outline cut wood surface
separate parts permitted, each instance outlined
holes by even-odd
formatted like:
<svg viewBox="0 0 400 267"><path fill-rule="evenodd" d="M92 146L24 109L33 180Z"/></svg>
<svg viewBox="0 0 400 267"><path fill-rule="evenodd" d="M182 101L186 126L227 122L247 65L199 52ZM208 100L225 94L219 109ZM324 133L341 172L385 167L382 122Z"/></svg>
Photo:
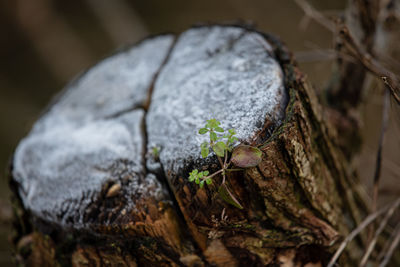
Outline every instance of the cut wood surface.
<svg viewBox="0 0 400 267"><path fill-rule="evenodd" d="M335 144L335 131L322 118L322 111L312 90L284 47L276 38L242 27L217 25L191 28L178 36L164 35L147 39L102 61L72 82L52 104L16 149L12 166L12 184L21 204L18 218L16 243L19 252L30 245L30 253L21 253L21 261L32 265L38 263L84 265L205 266L261 266L291 261L299 264L327 262L334 244L360 221L363 204L356 193L357 181L348 171L347 161ZM258 146L263 153L263 160L258 166L228 175L227 185L244 208L239 209L223 201L217 193L222 177L215 176L214 183L201 189L186 178L193 168L217 171L217 159L212 153L204 160L200 154L200 144L206 139L197 133L207 120L215 117L224 129L234 128L239 139L237 143ZM159 149L159 155L151 154L154 148Z"/></svg>

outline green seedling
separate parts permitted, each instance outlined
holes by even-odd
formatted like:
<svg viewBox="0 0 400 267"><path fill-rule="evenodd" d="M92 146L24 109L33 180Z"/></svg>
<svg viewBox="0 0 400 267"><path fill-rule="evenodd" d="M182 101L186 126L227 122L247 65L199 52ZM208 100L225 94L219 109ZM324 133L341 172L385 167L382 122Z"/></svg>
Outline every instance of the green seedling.
<svg viewBox="0 0 400 267"><path fill-rule="evenodd" d="M241 145L234 147L235 142L239 141L235 135L236 133L234 129L230 129L226 131L220 126L220 122L215 119L207 120L207 124L197 132L202 135L209 134L209 141L203 142L200 146L202 158L206 158L212 151L216 155L221 167L221 169L211 174L207 170L203 171L200 171L196 169L189 173L188 180L199 185L200 188L203 188L205 184L209 185L213 183L213 179L218 175L222 175L222 182L219 187L218 191L222 199L228 203L238 208L242 209L243 207L229 190L226 181L226 173L232 171L240 171L244 168L253 167L258 165L262 158L262 153L258 148L246 145ZM232 164L240 168L231 168Z"/></svg>
<svg viewBox="0 0 400 267"><path fill-rule="evenodd" d="M151 151L151 155L154 159L154 160L158 161L159 160L160 152L160 148L156 146L155 146L153 147L152 147Z"/></svg>

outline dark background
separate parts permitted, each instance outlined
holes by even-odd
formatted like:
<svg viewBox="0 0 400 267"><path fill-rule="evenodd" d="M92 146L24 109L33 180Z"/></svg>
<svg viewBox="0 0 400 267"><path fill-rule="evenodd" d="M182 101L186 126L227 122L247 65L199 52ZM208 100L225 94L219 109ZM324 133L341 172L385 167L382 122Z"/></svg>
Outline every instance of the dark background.
<svg viewBox="0 0 400 267"><path fill-rule="evenodd" d="M58 0L0 0L0 179L0 266L11 265L11 249L7 240L12 231L10 225L12 210L9 199L7 165L17 144L29 131L32 125L48 102L73 77L120 47L137 41L151 34L170 32L178 33L199 22L237 22L239 19L247 23L254 23L260 30L278 35L294 53L301 67L319 92L328 82L332 70L334 38L331 33L316 23L305 18L303 12L293 0L254 0L250 1L228 0L207 0L199 1L177 0L111 0L62 1ZM379 89L372 87L362 108L365 112L365 124L363 128L365 146L356 163L360 171L360 176L368 189L373 176L375 156L379 134L381 113L381 93ZM385 141L383 167L383 182L380 196L381 204L399 193L400 156L399 126L392 122ZM314 0L309 2L326 15L341 15L346 1L320 1Z"/></svg>

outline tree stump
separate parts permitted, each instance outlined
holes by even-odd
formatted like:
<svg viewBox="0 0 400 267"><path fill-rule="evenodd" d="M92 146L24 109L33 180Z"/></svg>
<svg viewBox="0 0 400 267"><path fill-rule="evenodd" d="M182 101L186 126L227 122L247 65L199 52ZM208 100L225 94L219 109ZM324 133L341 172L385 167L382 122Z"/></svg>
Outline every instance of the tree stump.
<svg viewBox="0 0 400 267"><path fill-rule="evenodd" d="M254 266L315 263L326 264L335 243L359 222L363 204L357 196L357 181L348 171L347 161L337 148L335 132L322 118L322 111L313 92L286 49L276 38L244 27L215 25L194 27L177 36L163 35L147 39L102 61L75 80L57 97L16 150L11 167L11 185L20 208L16 209L15 242L18 261L29 265L118 266ZM216 171L218 160L212 154L205 159L201 158L199 145L204 141L197 131L210 118L217 118L225 128L236 128L239 143L260 147L264 155L259 166L228 174L227 184L244 209L239 209L223 201L217 191L222 178L216 176L214 183L201 189L187 180L188 173L195 168ZM159 156L151 153L154 147L159 147Z"/></svg>

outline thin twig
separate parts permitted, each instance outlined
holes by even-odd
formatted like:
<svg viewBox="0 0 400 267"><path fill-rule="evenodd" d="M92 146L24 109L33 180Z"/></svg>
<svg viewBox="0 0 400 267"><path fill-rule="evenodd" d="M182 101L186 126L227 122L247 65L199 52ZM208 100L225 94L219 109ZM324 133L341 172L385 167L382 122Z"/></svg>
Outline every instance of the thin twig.
<svg viewBox="0 0 400 267"><path fill-rule="evenodd" d="M224 167L224 163L222 161L221 157L217 156L217 157L222 169L226 169Z"/></svg>
<svg viewBox="0 0 400 267"><path fill-rule="evenodd" d="M391 258L394 251L398 245L400 241L400 224L399 222L393 234L394 237L392 242L384 257L383 261L380 263L379 267L383 267L386 266Z"/></svg>
<svg viewBox="0 0 400 267"><path fill-rule="evenodd" d="M328 30L332 32L335 32L335 26L333 22L326 18L322 13L317 10L305 0L294 0L297 5L302 9L306 16L313 19L314 20L322 26Z"/></svg>
<svg viewBox="0 0 400 267"><path fill-rule="evenodd" d="M395 161L388 158L385 158L382 162L382 166L385 170L390 172L391 174L395 176L399 174L400 172L400 165L398 165ZM368 146L365 146L365 150L368 158L368 164L374 160L376 159L371 155L374 151ZM385 190L388 190L388 195L392 188L385 188ZM380 192L380 193L385 194L381 192L383 190L381 187Z"/></svg>
<svg viewBox="0 0 400 267"><path fill-rule="evenodd" d="M390 106L390 92L388 88L387 90L385 85L384 97L383 101L382 118L381 131L378 146L378 150L376 156L376 160L374 177L373 184L373 196L372 201L371 212L375 212L377 208L378 197L379 191L379 183L381 175L382 157L383 144L386 131L388 126ZM374 225L372 224L369 229L368 236L368 244L371 240L374 229Z"/></svg>
<svg viewBox="0 0 400 267"><path fill-rule="evenodd" d="M225 150L224 157L224 168L227 168L227 161L228 157L227 150Z"/></svg>
<svg viewBox="0 0 400 267"><path fill-rule="evenodd" d="M341 25L340 35L347 49L349 55L353 57L360 63L369 71L376 76L382 79L389 89L391 94L398 104L400 105L400 94L399 96L400 88L400 84L396 74L391 71L387 69L381 64L373 57L369 54L364 51L355 41L346 25Z"/></svg>
<svg viewBox="0 0 400 267"><path fill-rule="evenodd" d="M397 199L397 200L394 205L388 210L384 218L381 222L378 229L377 230L374 235L374 236L366 250L366 251L359 265L361 267L366 265L367 261L375 246L378 238L381 233L384 229L387 224L388 221L391 217L400 204L400 199Z"/></svg>
<svg viewBox="0 0 400 267"><path fill-rule="evenodd" d="M374 58L357 44L355 41L346 25L338 22L337 24L339 35L343 42L343 45L347 48L349 56L351 56L364 66L365 68L376 76L383 79L385 83L388 87L392 96L400 106L400 83L398 78L396 74L384 67L379 61ZM333 32L337 32L334 23L327 18L320 12L310 5L307 1L303 0L295 0L295 3L303 10L306 15L310 17L330 31Z"/></svg>
<svg viewBox="0 0 400 267"><path fill-rule="evenodd" d="M378 186L380 178L380 174L382 158L383 143L386 131L387 131L388 123L389 119L390 103L390 93L389 89L388 89L384 91L383 107L382 112L382 121L380 137L379 141L379 145L377 153L376 162L376 167L374 177L374 193L373 206L374 204L372 211L375 211L376 209L378 193Z"/></svg>
<svg viewBox="0 0 400 267"><path fill-rule="evenodd" d="M400 199L399 197L394 203L388 206L386 206L371 214L367 216L359 226L358 226L343 240L338 249L331 259L327 266L329 267L333 267L340 256L341 254L344 250L349 242L353 240L361 231L377 218L377 217L385 212L397 203Z"/></svg>
<svg viewBox="0 0 400 267"><path fill-rule="evenodd" d="M389 234L389 238L386 239L384 244L381 249L378 256L377 257L377 262L382 262L387 252L388 251L391 244L395 236L395 234L397 230L400 226L400 223L398 223L396 227L391 229L390 230L387 234Z"/></svg>
<svg viewBox="0 0 400 267"><path fill-rule="evenodd" d="M389 89L392 95L398 104L400 105L400 96L396 93L394 88L393 87L390 82L389 82L387 77L381 77L381 78L384 82L385 84Z"/></svg>
<svg viewBox="0 0 400 267"><path fill-rule="evenodd" d="M211 178L220 173L224 171L225 170L221 169L211 175L201 178L204 180Z"/></svg>

